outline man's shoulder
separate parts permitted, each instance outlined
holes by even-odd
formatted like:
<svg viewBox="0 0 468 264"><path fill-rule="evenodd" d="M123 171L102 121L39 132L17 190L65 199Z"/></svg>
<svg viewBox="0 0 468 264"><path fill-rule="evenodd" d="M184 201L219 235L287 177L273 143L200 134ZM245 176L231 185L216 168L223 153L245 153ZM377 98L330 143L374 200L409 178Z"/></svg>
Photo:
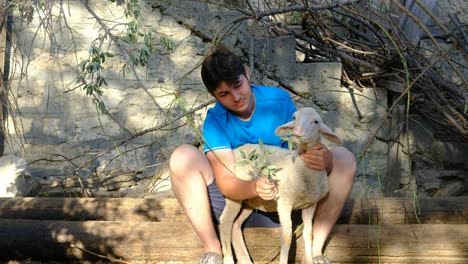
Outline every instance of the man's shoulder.
<svg viewBox="0 0 468 264"><path fill-rule="evenodd" d="M286 99L289 100L290 98L289 94L284 90L280 88L276 87L268 86L256 85L252 85L252 88L257 95L260 97L256 99L271 100L282 100Z"/></svg>
<svg viewBox="0 0 468 264"><path fill-rule="evenodd" d="M207 114L207 116L209 116L211 115L219 117L220 116L225 116L227 113L227 109L222 106L219 102L216 102L214 106L208 109Z"/></svg>

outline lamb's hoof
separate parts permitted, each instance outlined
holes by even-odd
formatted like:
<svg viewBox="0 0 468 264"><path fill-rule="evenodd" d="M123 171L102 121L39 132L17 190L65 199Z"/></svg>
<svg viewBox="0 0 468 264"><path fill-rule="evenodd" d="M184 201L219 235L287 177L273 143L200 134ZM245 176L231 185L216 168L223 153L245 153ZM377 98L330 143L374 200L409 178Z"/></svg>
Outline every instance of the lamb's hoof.
<svg viewBox="0 0 468 264"><path fill-rule="evenodd" d="M204 253L198 263L199 264L223 264L223 261L222 256L215 252L208 252Z"/></svg>
<svg viewBox="0 0 468 264"><path fill-rule="evenodd" d="M313 264L331 264L330 260L326 257L322 255L318 256L317 256L312 259Z"/></svg>

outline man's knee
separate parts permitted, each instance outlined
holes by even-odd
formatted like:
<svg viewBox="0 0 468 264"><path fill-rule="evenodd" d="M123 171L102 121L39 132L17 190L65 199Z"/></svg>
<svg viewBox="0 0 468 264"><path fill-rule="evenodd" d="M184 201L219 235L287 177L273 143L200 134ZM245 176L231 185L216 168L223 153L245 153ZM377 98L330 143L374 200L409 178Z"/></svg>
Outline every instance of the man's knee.
<svg viewBox="0 0 468 264"><path fill-rule="evenodd" d="M183 145L178 146L173 152L171 155L171 159L170 157L171 162L175 162L178 159L184 159L188 157L196 154L200 152L197 148L191 145L187 144L183 144Z"/></svg>
<svg viewBox="0 0 468 264"><path fill-rule="evenodd" d="M171 171L172 176L177 175L179 171L184 170L189 164L193 163L196 156L201 154L199 150L193 146L191 145L185 144L176 148L171 155L169 162L169 167Z"/></svg>
<svg viewBox="0 0 468 264"><path fill-rule="evenodd" d="M180 180L187 179L187 177L195 177L202 176L208 186L213 180L213 175L211 167L205 155L197 148L191 145L186 144L178 147L174 150L170 158L169 162L169 166L172 180Z"/></svg>
<svg viewBox="0 0 468 264"><path fill-rule="evenodd" d="M333 155L333 167L343 176L341 177L345 177L345 180L349 180L352 184L356 171L356 162L354 154L349 150L346 148L341 146L337 146L339 147L335 147L332 151Z"/></svg>

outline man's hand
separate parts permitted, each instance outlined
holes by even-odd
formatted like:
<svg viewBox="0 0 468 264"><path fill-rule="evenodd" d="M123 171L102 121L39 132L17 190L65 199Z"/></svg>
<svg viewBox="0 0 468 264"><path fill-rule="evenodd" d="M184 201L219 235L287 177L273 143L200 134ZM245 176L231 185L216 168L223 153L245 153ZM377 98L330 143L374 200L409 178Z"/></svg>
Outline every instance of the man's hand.
<svg viewBox="0 0 468 264"><path fill-rule="evenodd" d="M271 182L266 178L261 178L256 181L256 191L259 197L263 199L264 200L272 200L276 197L276 193L275 184Z"/></svg>
<svg viewBox="0 0 468 264"><path fill-rule="evenodd" d="M318 170L326 170L327 174L329 174L333 167L332 158L332 154L330 150L323 144L320 143L310 148L304 153L300 155L301 158L304 162L306 166L311 169Z"/></svg>

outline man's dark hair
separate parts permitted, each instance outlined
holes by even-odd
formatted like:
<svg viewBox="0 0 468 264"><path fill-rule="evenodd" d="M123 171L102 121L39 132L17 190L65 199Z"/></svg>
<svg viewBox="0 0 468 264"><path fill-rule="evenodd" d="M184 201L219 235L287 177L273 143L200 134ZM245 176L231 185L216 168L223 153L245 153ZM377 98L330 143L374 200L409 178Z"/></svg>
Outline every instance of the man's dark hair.
<svg viewBox="0 0 468 264"><path fill-rule="evenodd" d="M223 81L230 85L232 85L239 81L239 77L241 74L245 74L245 70L244 66L240 57L227 47L223 45L218 45L215 50L210 53L205 59L202 64L201 75L203 82L207 89L209 93L214 94L214 92L219 86Z"/></svg>

